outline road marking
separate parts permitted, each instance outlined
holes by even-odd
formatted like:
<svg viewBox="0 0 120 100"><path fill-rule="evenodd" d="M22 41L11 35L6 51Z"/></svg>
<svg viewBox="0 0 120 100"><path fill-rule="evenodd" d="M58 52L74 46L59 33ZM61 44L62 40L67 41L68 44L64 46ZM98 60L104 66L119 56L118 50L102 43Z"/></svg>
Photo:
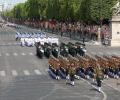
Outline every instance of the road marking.
<svg viewBox="0 0 120 100"><path fill-rule="evenodd" d="M98 88L90 83L90 82L82 78L81 79L85 82L86 82L90 85L97 90L98 90ZM101 92L102 93L104 97L103 100L107 100L107 95L102 89Z"/></svg>
<svg viewBox="0 0 120 100"><path fill-rule="evenodd" d="M106 85L103 86L106 86L110 87L115 90L119 92L120 92L120 90L117 88L105 82L102 82Z"/></svg>
<svg viewBox="0 0 120 100"><path fill-rule="evenodd" d="M41 75L42 73L37 69L33 71L38 75Z"/></svg>
<svg viewBox="0 0 120 100"><path fill-rule="evenodd" d="M21 55L25 56L26 54L25 53L21 53Z"/></svg>
<svg viewBox="0 0 120 100"><path fill-rule="evenodd" d="M6 43L2 43L3 47L5 44Z"/></svg>
<svg viewBox="0 0 120 100"><path fill-rule="evenodd" d="M17 43L15 42L12 44L17 45Z"/></svg>
<svg viewBox="0 0 120 100"><path fill-rule="evenodd" d="M45 69L46 72L50 71L48 70L50 69Z"/></svg>
<svg viewBox="0 0 120 100"><path fill-rule="evenodd" d="M29 53L30 56L31 54L31 56L35 54L31 53Z"/></svg>
<svg viewBox="0 0 120 100"><path fill-rule="evenodd" d="M29 76L30 74L28 70L25 70L23 71L26 76Z"/></svg>
<svg viewBox="0 0 120 100"><path fill-rule="evenodd" d="M12 45L12 43L8 43L8 45Z"/></svg>
<svg viewBox="0 0 120 100"><path fill-rule="evenodd" d="M18 54L17 53L13 53L14 56L18 56Z"/></svg>
<svg viewBox="0 0 120 100"><path fill-rule="evenodd" d="M0 71L0 76L6 77L4 76L6 76L5 71Z"/></svg>
<svg viewBox="0 0 120 100"><path fill-rule="evenodd" d="M16 70L12 70L12 75L14 76L18 76L18 74Z"/></svg>
<svg viewBox="0 0 120 100"><path fill-rule="evenodd" d="M6 56L10 56L10 54L8 53L6 53Z"/></svg>

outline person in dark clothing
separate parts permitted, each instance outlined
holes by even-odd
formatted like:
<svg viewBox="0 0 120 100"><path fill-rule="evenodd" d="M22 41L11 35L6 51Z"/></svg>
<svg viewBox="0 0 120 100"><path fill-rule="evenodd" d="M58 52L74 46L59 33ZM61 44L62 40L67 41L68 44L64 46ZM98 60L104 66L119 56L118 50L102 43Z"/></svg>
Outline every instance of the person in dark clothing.
<svg viewBox="0 0 120 100"><path fill-rule="evenodd" d="M76 72L74 67L71 67L69 70L70 82L70 84L74 86L75 85L74 81L75 77L75 72Z"/></svg>
<svg viewBox="0 0 120 100"><path fill-rule="evenodd" d="M103 74L101 69L99 65L98 64L98 68L96 68L96 80L98 88L98 91L101 92L102 81L103 79Z"/></svg>
<svg viewBox="0 0 120 100"><path fill-rule="evenodd" d="M96 78L98 89L99 93L101 90L101 86L102 80L101 82L101 77L97 75Z"/></svg>

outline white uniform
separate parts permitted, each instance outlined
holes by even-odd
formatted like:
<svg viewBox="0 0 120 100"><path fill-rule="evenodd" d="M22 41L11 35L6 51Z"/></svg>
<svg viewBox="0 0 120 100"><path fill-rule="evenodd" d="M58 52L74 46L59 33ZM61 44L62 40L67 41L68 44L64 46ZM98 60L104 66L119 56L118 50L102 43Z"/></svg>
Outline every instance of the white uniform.
<svg viewBox="0 0 120 100"><path fill-rule="evenodd" d="M21 40L21 46L25 46L25 38L21 38L20 42Z"/></svg>
<svg viewBox="0 0 120 100"><path fill-rule="evenodd" d="M51 43L56 43L58 46L59 42L59 39L57 38L52 38Z"/></svg>

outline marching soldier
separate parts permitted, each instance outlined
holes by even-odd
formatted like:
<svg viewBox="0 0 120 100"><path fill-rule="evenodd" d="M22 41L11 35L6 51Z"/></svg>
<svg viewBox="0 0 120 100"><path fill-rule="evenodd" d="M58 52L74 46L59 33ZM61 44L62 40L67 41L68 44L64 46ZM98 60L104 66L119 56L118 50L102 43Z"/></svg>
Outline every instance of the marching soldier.
<svg viewBox="0 0 120 100"><path fill-rule="evenodd" d="M101 92L101 88L103 76L103 74L99 64L97 64L97 68L95 69L96 73L96 76L95 76L98 88L98 91Z"/></svg>
<svg viewBox="0 0 120 100"><path fill-rule="evenodd" d="M60 68L60 64L59 59L56 58L52 56L51 57L49 60L49 64L50 70L54 73L57 80L61 79L60 78L59 73Z"/></svg>
<svg viewBox="0 0 120 100"><path fill-rule="evenodd" d="M57 58L58 58L59 54L59 48L57 44L52 44L52 55Z"/></svg>
<svg viewBox="0 0 120 100"><path fill-rule="evenodd" d="M77 49L75 45L70 42L68 44L69 51L68 49L70 56L71 54L74 58L77 54Z"/></svg>
<svg viewBox="0 0 120 100"><path fill-rule="evenodd" d="M70 63L68 59L60 55L59 57L60 65L60 71L63 77L64 78L68 79L69 81L69 74L68 76L69 72L68 74L69 70ZM63 73L64 74L62 74L62 73Z"/></svg>
<svg viewBox="0 0 120 100"><path fill-rule="evenodd" d="M74 80L75 78L75 74L76 70L73 63L70 65L69 71L70 83L73 87L75 84Z"/></svg>
<svg viewBox="0 0 120 100"><path fill-rule="evenodd" d="M43 45L42 46L39 42L36 47L36 52L37 56L41 58L42 59L44 54Z"/></svg>
<svg viewBox="0 0 120 100"><path fill-rule="evenodd" d="M65 45L67 44L61 43L60 48L60 55L64 56L62 57L67 57L69 52L68 51L68 47Z"/></svg>

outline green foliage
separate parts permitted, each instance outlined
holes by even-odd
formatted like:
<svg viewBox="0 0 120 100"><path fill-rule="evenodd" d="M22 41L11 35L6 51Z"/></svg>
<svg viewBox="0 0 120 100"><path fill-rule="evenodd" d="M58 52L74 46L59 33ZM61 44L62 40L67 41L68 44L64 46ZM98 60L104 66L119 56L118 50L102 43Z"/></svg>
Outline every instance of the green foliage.
<svg viewBox="0 0 120 100"><path fill-rule="evenodd" d="M79 19L84 22L86 23L91 19L90 12L90 8L91 0L82 0L81 3L81 7L80 5L79 9L78 13L79 11L79 17L80 15Z"/></svg>
<svg viewBox="0 0 120 100"><path fill-rule="evenodd" d="M21 19L26 18L26 11L24 10L25 8L25 4L21 3L17 5L12 9L14 10L12 10L14 18Z"/></svg>
<svg viewBox="0 0 120 100"><path fill-rule="evenodd" d="M24 18L37 19L51 19L53 18L59 20L79 20L86 23L97 23L101 20L99 19L110 19L112 15L112 12L111 7L115 4L117 0L28 0L24 3L21 3L17 5L10 11L5 12L5 16L17 18L17 19L21 18L26 19Z"/></svg>
<svg viewBox="0 0 120 100"><path fill-rule="evenodd" d="M107 19L111 18L112 13L111 9L113 5L113 0L91 0L92 3L90 5L90 13L92 21L99 21L101 19Z"/></svg>
<svg viewBox="0 0 120 100"><path fill-rule="evenodd" d="M38 19L40 17L39 12L39 6L40 8L39 0L28 0L25 4L25 6L27 13L28 18L33 19Z"/></svg>
<svg viewBox="0 0 120 100"><path fill-rule="evenodd" d="M12 18L14 17L13 12L14 11L5 11L3 14L3 16L6 16Z"/></svg>

